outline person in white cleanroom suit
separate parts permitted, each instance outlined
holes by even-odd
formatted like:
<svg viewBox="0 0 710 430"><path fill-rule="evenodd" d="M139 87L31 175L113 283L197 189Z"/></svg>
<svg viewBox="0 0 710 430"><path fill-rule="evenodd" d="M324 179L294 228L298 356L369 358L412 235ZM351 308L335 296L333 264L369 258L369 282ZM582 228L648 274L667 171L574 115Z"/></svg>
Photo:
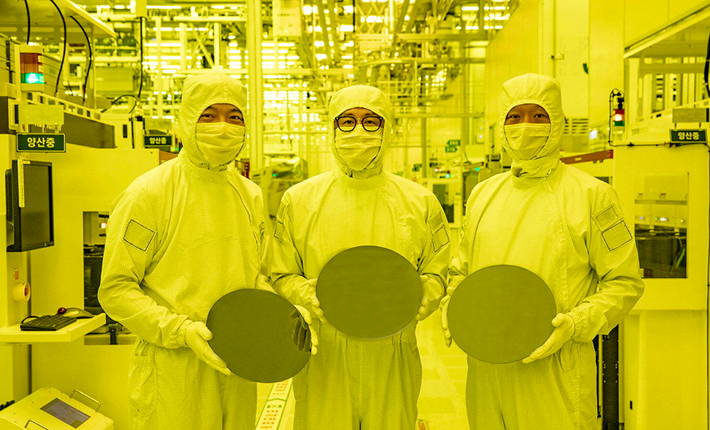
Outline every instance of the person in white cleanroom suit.
<svg viewBox="0 0 710 430"><path fill-rule="evenodd" d="M330 102L328 139L339 168L293 186L284 195L277 216L271 268L275 290L293 303L307 308L322 320L313 318L320 340L317 353L294 379L295 399L295 430L384 430L410 430L416 425L417 401L421 384L421 363L415 337L415 323L392 337L379 340L365 340L345 335L328 323L315 296L316 279L327 262L340 252L357 246L372 245L394 250L410 261L420 274L425 297L418 318L423 318L436 309L444 292L449 253L449 239L445 215L435 196L421 185L383 171L383 160L390 142L393 120L388 97L377 88L360 85L345 88L335 93Z"/></svg>
<svg viewBox="0 0 710 430"><path fill-rule="evenodd" d="M511 171L497 175L477 185L468 200L464 232L451 264L447 297L442 302L443 325L447 341L451 341L446 317L451 294L466 276L484 267L501 264L514 265L530 270L542 278L553 292L558 312L552 323L555 328L547 342L522 361L509 364L490 364L468 357L467 405L470 428L480 430L596 430L597 413L595 356L592 341L596 335L607 333L621 321L642 295L643 289L635 242L624 219L617 194L612 187L575 168L560 163L560 141L564 126L559 82L548 76L526 74L507 81L503 87L500 124L503 147L513 159Z"/></svg>
<svg viewBox="0 0 710 430"><path fill-rule="evenodd" d="M256 384L233 375L206 342L213 336L204 323L213 304L225 294L238 289L255 288L269 290L265 260L267 248L260 188L239 174L232 164L244 145L245 133L246 90L240 83L224 74L212 73L189 77L185 80L179 120L183 149L176 159L169 161L139 177L113 202L108 229L99 299L106 313L139 337L134 349L128 377L132 430L173 430L179 428L195 430L253 430L256 419Z"/></svg>

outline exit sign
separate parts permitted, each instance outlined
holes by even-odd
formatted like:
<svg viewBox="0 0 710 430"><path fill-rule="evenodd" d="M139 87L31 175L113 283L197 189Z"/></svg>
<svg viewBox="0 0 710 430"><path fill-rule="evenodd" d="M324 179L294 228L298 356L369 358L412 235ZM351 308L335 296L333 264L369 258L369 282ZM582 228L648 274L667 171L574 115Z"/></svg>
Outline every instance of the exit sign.
<svg viewBox="0 0 710 430"><path fill-rule="evenodd" d="M694 130L670 130L670 142L675 144L698 143L707 143L707 131L704 129L698 129Z"/></svg>
<svg viewBox="0 0 710 430"><path fill-rule="evenodd" d="M65 138L64 134L25 133L24 133L17 133L17 152L66 152Z"/></svg>

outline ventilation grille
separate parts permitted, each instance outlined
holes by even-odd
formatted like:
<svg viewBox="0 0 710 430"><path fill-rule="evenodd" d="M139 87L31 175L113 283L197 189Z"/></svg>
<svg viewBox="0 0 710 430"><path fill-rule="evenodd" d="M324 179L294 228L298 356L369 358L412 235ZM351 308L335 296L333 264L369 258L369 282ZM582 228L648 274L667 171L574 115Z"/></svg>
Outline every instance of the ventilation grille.
<svg viewBox="0 0 710 430"><path fill-rule="evenodd" d="M587 134L589 131L589 118L565 118L564 134L576 135L583 134Z"/></svg>

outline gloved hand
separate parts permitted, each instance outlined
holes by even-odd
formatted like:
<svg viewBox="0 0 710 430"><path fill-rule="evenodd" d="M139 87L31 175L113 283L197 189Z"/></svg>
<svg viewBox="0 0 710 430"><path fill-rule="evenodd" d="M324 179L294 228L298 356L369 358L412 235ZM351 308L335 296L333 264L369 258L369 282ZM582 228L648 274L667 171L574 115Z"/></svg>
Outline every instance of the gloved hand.
<svg viewBox="0 0 710 430"><path fill-rule="evenodd" d="M569 314L558 313L552 321L552 325L556 327L545 343L530 354L527 358L523 359L523 363L530 363L536 360L544 358L553 354L559 350L573 336L575 329L575 322Z"/></svg>
<svg viewBox="0 0 710 430"><path fill-rule="evenodd" d="M440 304L442 320L442 327L445 343L447 347L450 347L452 343L452 339L448 324L448 311L449 303L451 299L451 295L453 292L454 288L450 288L445 297L441 300Z"/></svg>
<svg viewBox="0 0 710 430"><path fill-rule="evenodd" d="M214 369L226 375L231 375L232 373L227 367L225 362L212 350L207 341L212 339L213 335L212 333L203 322L192 321L187 327L185 334L185 344L189 346L199 359L203 361Z"/></svg>
<svg viewBox="0 0 710 430"><path fill-rule="evenodd" d="M317 279L311 279L307 281L305 288L306 290L306 296L304 299L307 304L306 309L310 308L309 310L311 314L315 315L321 322L326 322L323 311L320 307L320 303L316 295L316 289Z"/></svg>
<svg viewBox="0 0 710 430"><path fill-rule="evenodd" d="M422 305L418 308L418 312L415 318L418 322L424 319L428 314L428 309L429 301L425 294L422 299L420 304Z"/></svg>
<svg viewBox="0 0 710 430"><path fill-rule="evenodd" d="M311 355L317 355L317 346L319 342L317 335L311 325L312 321L312 317L310 313L306 308L297 305L295 306L297 310L292 313L291 317L294 321L293 341L302 352L308 346L310 346Z"/></svg>

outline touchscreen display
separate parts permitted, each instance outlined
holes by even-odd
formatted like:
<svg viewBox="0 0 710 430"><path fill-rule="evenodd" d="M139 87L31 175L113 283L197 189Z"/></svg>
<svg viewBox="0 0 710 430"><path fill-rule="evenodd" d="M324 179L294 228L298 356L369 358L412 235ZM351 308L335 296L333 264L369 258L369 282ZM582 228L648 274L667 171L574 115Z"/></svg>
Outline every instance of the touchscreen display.
<svg viewBox="0 0 710 430"><path fill-rule="evenodd" d="M45 412L71 426L74 428L79 428L83 423L87 421L90 417L82 412L62 401L56 398L40 408Z"/></svg>

